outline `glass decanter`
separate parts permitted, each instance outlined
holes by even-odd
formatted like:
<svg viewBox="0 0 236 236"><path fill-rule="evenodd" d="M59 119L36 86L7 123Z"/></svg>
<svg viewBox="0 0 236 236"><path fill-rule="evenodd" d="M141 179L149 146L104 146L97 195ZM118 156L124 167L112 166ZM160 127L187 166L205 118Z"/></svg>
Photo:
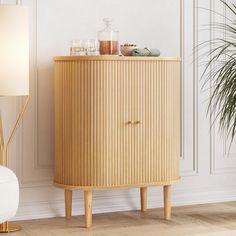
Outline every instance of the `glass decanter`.
<svg viewBox="0 0 236 236"><path fill-rule="evenodd" d="M105 29L102 30L98 32L98 38L100 45L99 50L101 55L119 55L119 32L115 30L113 30L111 26L112 20L113 19L108 18L104 18L103 20L106 26Z"/></svg>

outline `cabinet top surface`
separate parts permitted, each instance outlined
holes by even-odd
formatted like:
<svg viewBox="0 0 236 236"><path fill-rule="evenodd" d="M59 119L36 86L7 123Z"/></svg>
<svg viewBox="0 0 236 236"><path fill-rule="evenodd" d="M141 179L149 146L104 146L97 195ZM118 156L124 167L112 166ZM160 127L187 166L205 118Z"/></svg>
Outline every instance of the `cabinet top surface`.
<svg viewBox="0 0 236 236"><path fill-rule="evenodd" d="M155 61L180 61L182 60L178 57L151 57L125 56L57 56L53 58L55 62L58 61L79 61L83 60L85 61L89 60L100 61L108 60L117 61Z"/></svg>

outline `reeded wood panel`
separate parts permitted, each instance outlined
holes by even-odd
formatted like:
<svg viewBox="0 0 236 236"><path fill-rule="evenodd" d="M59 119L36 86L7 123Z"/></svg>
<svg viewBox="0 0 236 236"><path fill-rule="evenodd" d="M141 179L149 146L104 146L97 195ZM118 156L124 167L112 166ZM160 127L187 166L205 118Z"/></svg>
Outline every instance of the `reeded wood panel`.
<svg viewBox="0 0 236 236"><path fill-rule="evenodd" d="M64 57L55 59L55 166L55 183L65 185L84 187L88 186L95 187L108 187L140 185L152 185L174 181L179 179L180 134L180 63L178 59L152 58L96 57Z"/></svg>

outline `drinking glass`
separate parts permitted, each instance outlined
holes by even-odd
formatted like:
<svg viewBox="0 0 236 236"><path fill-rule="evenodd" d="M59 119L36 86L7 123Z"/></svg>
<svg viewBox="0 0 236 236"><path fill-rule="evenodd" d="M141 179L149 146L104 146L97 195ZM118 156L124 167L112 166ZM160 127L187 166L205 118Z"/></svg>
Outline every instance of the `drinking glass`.
<svg viewBox="0 0 236 236"><path fill-rule="evenodd" d="M86 54L89 55L99 55L99 41L95 39L90 39L86 41Z"/></svg>
<svg viewBox="0 0 236 236"><path fill-rule="evenodd" d="M73 56L81 56L86 55L86 49L84 40L72 40L71 43L70 55Z"/></svg>

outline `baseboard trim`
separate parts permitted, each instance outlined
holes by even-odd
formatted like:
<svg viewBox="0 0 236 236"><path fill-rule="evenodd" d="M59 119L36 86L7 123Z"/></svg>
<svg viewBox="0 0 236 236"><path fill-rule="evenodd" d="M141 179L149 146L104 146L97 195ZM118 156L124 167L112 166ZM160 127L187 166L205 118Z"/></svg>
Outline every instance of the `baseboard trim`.
<svg viewBox="0 0 236 236"><path fill-rule="evenodd" d="M101 213L114 212L136 210L140 209L140 203L139 194L138 190L124 190L122 191L113 191L102 193L104 192L95 192L93 198L93 214ZM182 190L173 190L172 203L173 206L180 206L211 203L231 201L236 201L236 189L231 189L206 191L206 189L198 189L194 191L190 190L186 192ZM25 220L46 218L59 217L64 217L64 199L62 198L58 200L43 201L23 203L20 206L17 214L13 220ZM162 208L162 193L161 189L150 188L148 192L148 208ZM73 198L73 215L84 215L83 202L83 197L82 192L80 195Z"/></svg>

